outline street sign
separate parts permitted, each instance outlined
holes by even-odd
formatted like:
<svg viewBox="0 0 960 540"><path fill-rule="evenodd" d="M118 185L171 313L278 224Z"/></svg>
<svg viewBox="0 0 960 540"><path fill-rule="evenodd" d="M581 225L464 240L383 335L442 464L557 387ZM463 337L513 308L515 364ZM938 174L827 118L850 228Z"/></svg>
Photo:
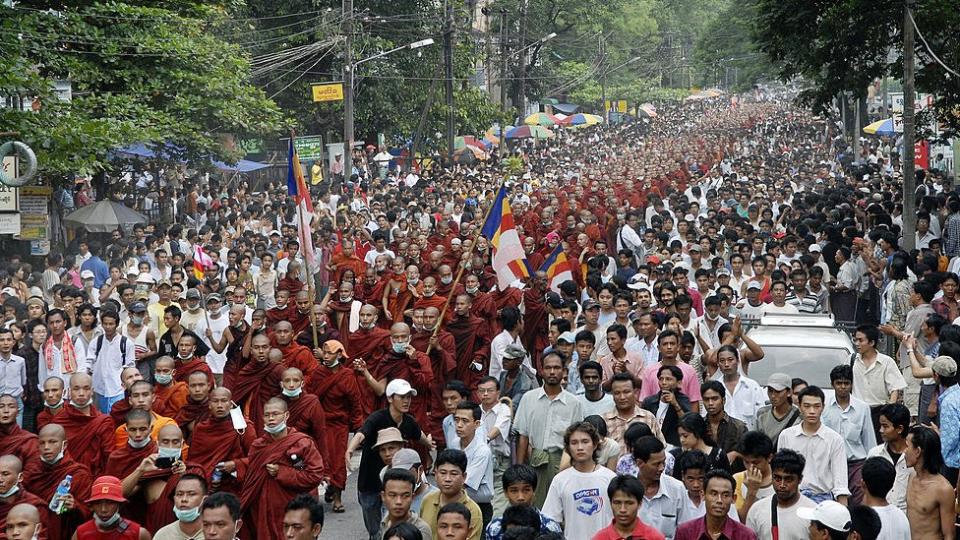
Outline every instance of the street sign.
<svg viewBox="0 0 960 540"><path fill-rule="evenodd" d="M295 145L298 156L301 161L321 160L323 156L323 144L322 137L318 135L316 136L300 136L295 139Z"/></svg>
<svg viewBox="0 0 960 540"><path fill-rule="evenodd" d="M311 85L312 97L313 101L316 102L342 101L344 98L343 83L339 82L334 83L328 83Z"/></svg>
<svg viewBox="0 0 960 540"><path fill-rule="evenodd" d="M903 133L903 119L902 115L897 114L893 116L894 133Z"/></svg>

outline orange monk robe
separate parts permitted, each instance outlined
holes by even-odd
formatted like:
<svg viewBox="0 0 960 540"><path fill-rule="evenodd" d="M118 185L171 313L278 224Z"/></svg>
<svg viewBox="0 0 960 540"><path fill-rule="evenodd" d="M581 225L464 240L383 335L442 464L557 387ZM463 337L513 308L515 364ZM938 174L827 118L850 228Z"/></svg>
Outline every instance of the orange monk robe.
<svg viewBox="0 0 960 540"><path fill-rule="evenodd" d="M325 411L317 397L303 390L298 398L291 398L280 394L282 398L287 402L289 415L287 425L312 437L317 448L324 460L324 464L328 463L335 457L328 453L324 434L327 429Z"/></svg>
<svg viewBox="0 0 960 540"><path fill-rule="evenodd" d="M54 465L42 463L39 471L29 476L24 475L23 487L46 502L51 500L59 484L68 475L72 476L70 492L74 499L75 503L74 509L58 515L50 513L48 521L44 521L50 540L70 540L73 533L80 524L90 519L91 514L90 510L84 502L89 496L93 480L92 473L86 465L79 463L69 455L66 455Z"/></svg>
<svg viewBox="0 0 960 540"><path fill-rule="evenodd" d="M245 365L237 375L234 388L231 388L233 400L242 407L246 416L252 420L251 428L258 434L262 432L263 424L263 405L271 398L281 393L282 371L287 368L282 364L275 364L269 361L263 362L252 361Z"/></svg>
<svg viewBox="0 0 960 540"><path fill-rule="evenodd" d="M378 361L391 347L389 331L378 327L367 329L361 327L358 331L347 334L344 344L347 350L347 357L352 360L361 359L365 361L370 372L374 373ZM362 374L355 373L360 394L361 410L365 418L377 408L378 397L374 395Z"/></svg>
<svg viewBox="0 0 960 540"><path fill-rule="evenodd" d="M427 407L429 421L421 427L433 436L439 446L444 442L442 423L443 418L447 415L442 398L442 391L447 381L454 378L456 370L456 344L452 335L442 328L437 335L437 347L432 348L429 356L431 364L432 375L429 386ZM424 330L412 334L411 343L418 351L426 353L433 331Z"/></svg>
<svg viewBox="0 0 960 540"><path fill-rule="evenodd" d="M178 425L174 419L162 416L151 410L152 423L151 426L151 432L150 436L152 441L157 442L160 429L165 426L170 425ZM128 435L126 423L124 423L115 430L115 448L118 449L127 445Z"/></svg>
<svg viewBox="0 0 960 540"><path fill-rule="evenodd" d="M424 309L432 307L442 311L447 302L447 298L439 295L439 294L435 294L430 297L422 296L414 302L412 309Z"/></svg>
<svg viewBox="0 0 960 540"><path fill-rule="evenodd" d="M243 483L241 494L241 507L245 521L253 530L253 538L260 540L280 540L284 538L282 524L286 503L300 494L314 492L324 476L322 458L311 437L289 427L286 436L275 440L270 434L255 440L248 457L238 464ZM279 470L275 478L268 473L266 464L278 464Z"/></svg>
<svg viewBox="0 0 960 540"><path fill-rule="evenodd" d="M410 290L404 277L400 286L396 287L392 287L388 279L383 293L387 295L387 306L392 317L388 318L384 315L381 322L383 327L388 328L391 324L404 321L404 312L414 303L414 297ZM375 304L378 308L382 308L382 296Z"/></svg>
<svg viewBox="0 0 960 540"><path fill-rule="evenodd" d="M347 257L344 253L340 252L332 256L330 262L331 266L335 265L335 269L330 277L330 283L332 287L338 287L345 270L349 269L353 271L355 277L359 279L363 276L365 269L365 262L355 254Z"/></svg>
<svg viewBox="0 0 960 540"><path fill-rule="evenodd" d="M38 439L36 435L20 428L14 421L9 424L0 426L0 455L14 455L20 459L24 475L38 471L40 467Z"/></svg>
<svg viewBox="0 0 960 540"><path fill-rule="evenodd" d="M168 385L155 384L154 388L155 394L155 400L152 409L159 415L172 418L176 416L180 409L186 404L189 394L186 382L172 382Z"/></svg>
<svg viewBox="0 0 960 540"><path fill-rule="evenodd" d="M292 341L286 345L282 346L275 343L275 339L271 339L272 345L282 353L284 367L289 368L293 367L299 369L302 373L304 378L314 371L318 363L311 350L307 347Z"/></svg>
<svg viewBox="0 0 960 540"><path fill-rule="evenodd" d="M229 415L222 418L218 418L208 415L196 423L190 446L190 454L186 461L188 465L198 467L208 482L212 481L212 474L217 464L228 461L234 461L245 458L257 437L252 427L250 419L246 419L248 426L242 433L236 430ZM233 475L223 474L219 490L236 494L240 493L240 483Z"/></svg>

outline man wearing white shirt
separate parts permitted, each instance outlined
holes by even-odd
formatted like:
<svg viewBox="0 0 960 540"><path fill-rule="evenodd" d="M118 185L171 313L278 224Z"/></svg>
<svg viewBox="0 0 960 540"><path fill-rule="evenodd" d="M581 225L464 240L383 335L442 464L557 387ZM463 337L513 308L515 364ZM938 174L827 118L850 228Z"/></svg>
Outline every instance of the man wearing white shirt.
<svg viewBox="0 0 960 540"><path fill-rule="evenodd" d="M90 348L87 352L86 361L83 371L92 374L93 380L93 388L97 402L97 410L110 411L113 404L124 398L124 388L120 379L120 374L124 367L135 367L135 345L133 341L117 332L120 322L120 317L114 312L106 312L101 315L101 324L104 334L91 342Z"/></svg>
<svg viewBox="0 0 960 540"><path fill-rule="evenodd" d="M23 403L22 396L27 383L26 374L26 363L24 358L18 355L12 354L15 343L12 331L8 328L0 328L0 382L1 386L0 394L10 395L18 401L17 425L22 427L23 422Z"/></svg>
<svg viewBox="0 0 960 540"><path fill-rule="evenodd" d="M372 237L374 241L374 248L367 252L364 258L364 263L369 267L375 266L376 258L381 255L385 255L392 260L395 256L394 252L386 248L387 236L389 232L385 230L378 230L373 232Z"/></svg>
<svg viewBox="0 0 960 540"><path fill-rule="evenodd" d="M740 374L740 354L734 345L724 345L717 352L718 369L722 375L722 380L727 392L724 409L728 415L744 422L749 430L755 430L758 410L766 404L767 400L766 392L756 381Z"/></svg>
<svg viewBox="0 0 960 540"><path fill-rule="evenodd" d="M640 438L633 447L633 454L638 470L637 476L645 488L645 493L639 514L642 521L660 531L667 540L673 540L677 527L690 519L686 512L688 494L684 484L671 476L664 474L666 459L665 445L653 435ZM654 496L646 495L656 488Z"/></svg>
<svg viewBox="0 0 960 540"><path fill-rule="evenodd" d="M499 381L495 378L487 376L480 380L477 386L477 394L480 400L481 416L481 435L485 436L492 453L493 467L493 485L494 493L492 502L495 515L501 515L507 506L507 502L502 485L502 475L510 463L510 432L512 421L511 407L507 404L500 402L500 390Z"/></svg>
<svg viewBox="0 0 960 540"><path fill-rule="evenodd" d="M911 536L910 524L904 512L888 502L887 497L895 482L895 470L893 464L881 457L871 457L864 462L861 473L864 492L863 503L877 512L881 522L881 530L877 540L909 540Z"/></svg>
<svg viewBox="0 0 960 540"><path fill-rule="evenodd" d="M639 213L632 211L626 215L626 223L622 225L617 234L616 246L618 252L623 249L627 249L634 253L636 258L637 251L641 249L642 240L637 232L639 226L640 218ZM638 264L643 261L637 260Z"/></svg>
<svg viewBox="0 0 960 540"><path fill-rule="evenodd" d="M800 424L784 430L778 439L778 448L794 450L806 458L802 481L800 488L802 493L815 502L833 499L846 505L849 497L846 451L843 438L821 422L825 398L822 390L815 386L808 386L797 395L803 420Z"/></svg>
<svg viewBox="0 0 960 540"><path fill-rule="evenodd" d="M222 300L219 294L213 293L206 296L206 304L208 315L198 321L195 332L210 349L206 356L206 362L217 379L221 379L226 360L226 351L227 343L224 335L229 325L229 316L224 314L222 308Z"/></svg>
<svg viewBox="0 0 960 540"><path fill-rule="evenodd" d="M512 307L506 307L501 310L500 319L503 331L491 340L490 350L489 375L498 379L503 370L502 365L503 354L508 346L513 345L522 347L519 337L523 330L523 321L519 309ZM529 374L534 375L532 368L529 364L529 358L526 358L522 366Z"/></svg>
<svg viewBox="0 0 960 540"><path fill-rule="evenodd" d="M772 504L776 501L778 531L780 540L809 540L809 521L797 516L797 510L801 508L813 508L817 504L799 492L799 487L803 479L806 462L803 456L789 449L782 449L775 454L770 463L774 494L757 501L751 506L747 514L745 524L758 534L758 538L765 539L773 538L772 529Z"/></svg>
<svg viewBox="0 0 960 540"><path fill-rule="evenodd" d="M853 384L853 370L848 364L841 364L832 369L830 375L831 384L834 390L834 398L827 403L822 416L825 425L840 434L845 444L847 457L848 485L851 492L851 503L855 505L860 504L863 496L860 478L860 470L869 450L877 444L871 418L870 407L863 401L852 396L851 391Z"/></svg>
<svg viewBox="0 0 960 540"><path fill-rule="evenodd" d="M54 376L64 380L74 373L81 371L86 363L86 350L80 337L71 339L66 332L66 317L62 309L52 309L46 315L46 321L50 334L46 341L39 351L38 368L38 389L43 390L43 382Z"/></svg>
<svg viewBox="0 0 960 540"><path fill-rule="evenodd" d="M659 321L651 312L645 313L638 313L634 312L629 316L637 335L636 337L627 339L625 347L628 352L639 354L643 359L644 366L650 366L656 364L659 360L658 336L659 326Z"/></svg>
<svg viewBox="0 0 960 540"><path fill-rule="evenodd" d="M480 406L470 401L462 401L457 407L454 413L454 420L458 441L450 447L463 450L467 457L467 467L464 486L469 497L480 507L483 519L484 527L489 523L493 516L493 493L494 463L492 451L487 441L486 433L476 433L482 429L482 411Z"/></svg>

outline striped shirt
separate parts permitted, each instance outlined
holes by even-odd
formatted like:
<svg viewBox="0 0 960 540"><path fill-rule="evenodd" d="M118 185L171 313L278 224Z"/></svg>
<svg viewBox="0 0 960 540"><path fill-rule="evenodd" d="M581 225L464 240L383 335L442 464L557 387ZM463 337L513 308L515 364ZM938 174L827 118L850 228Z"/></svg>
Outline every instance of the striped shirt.
<svg viewBox="0 0 960 540"><path fill-rule="evenodd" d="M795 292L789 292L784 301L788 304L794 305L800 313L824 313L825 311L819 295L816 295L807 290L802 298L796 295Z"/></svg>

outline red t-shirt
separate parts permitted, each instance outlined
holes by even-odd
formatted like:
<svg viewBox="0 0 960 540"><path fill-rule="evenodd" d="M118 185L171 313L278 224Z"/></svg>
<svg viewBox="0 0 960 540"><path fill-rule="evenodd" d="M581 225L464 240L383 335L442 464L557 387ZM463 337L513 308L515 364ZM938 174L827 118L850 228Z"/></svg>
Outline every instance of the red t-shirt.
<svg viewBox="0 0 960 540"><path fill-rule="evenodd" d="M658 530L644 523L638 517L633 531L629 537L633 540L665 540L665 536ZM620 540L624 538L617 530L612 522L608 527L604 528L594 535L592 540Z"/></svg>

